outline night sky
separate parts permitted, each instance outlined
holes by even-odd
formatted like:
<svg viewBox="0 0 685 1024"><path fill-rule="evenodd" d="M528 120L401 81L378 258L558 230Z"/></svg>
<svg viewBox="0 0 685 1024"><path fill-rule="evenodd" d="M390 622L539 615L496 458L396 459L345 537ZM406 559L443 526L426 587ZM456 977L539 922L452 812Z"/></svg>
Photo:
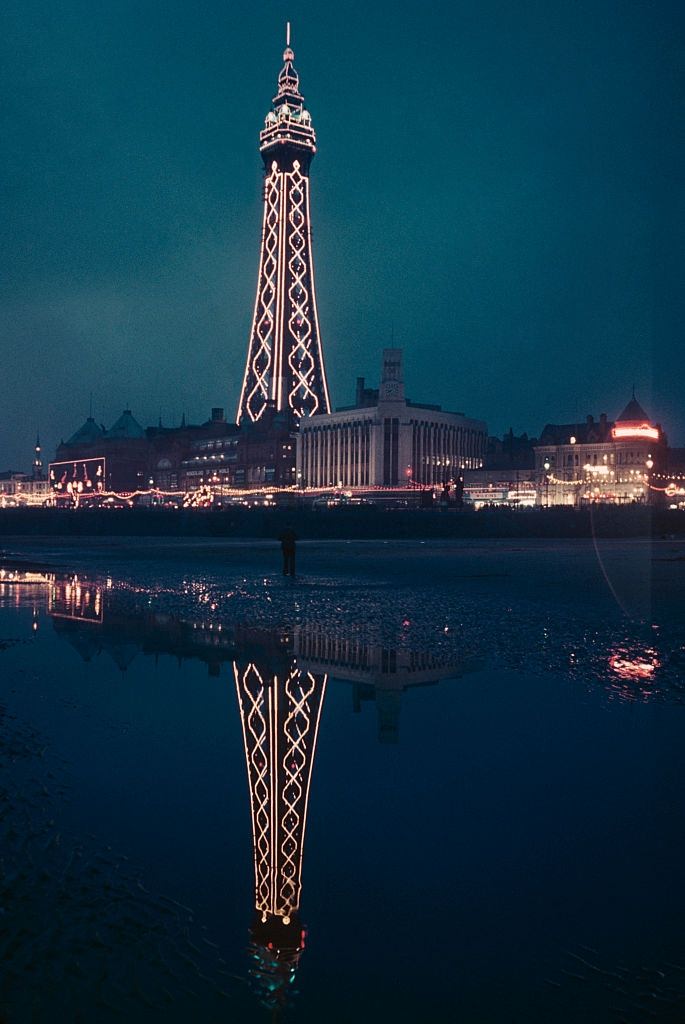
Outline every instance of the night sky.
<svg viewBox="0 0 685 1024"><path fill-rule="evenodd" d="M685 444L683 325L682 75L685 32L682 3L587 0L458 3L322 2L121 2L5 0L0 18L1 350L0 468L28 468L37 427L47 455L87 417L91 391L95 417L109 427L127 404L142 424L206 420L212 405L236 414L255 292L261 224L261 165L257 139L281 69L285 19L290 18L299 79L317 133L319 150L312 167L314 253L323 344L334 406L350 403L357 374L376 384L381 349L392 343L404 347L408 396L486 419L491 432L539 432L544 424L621 412L635 383L638 398L676 444Z"/></svg>

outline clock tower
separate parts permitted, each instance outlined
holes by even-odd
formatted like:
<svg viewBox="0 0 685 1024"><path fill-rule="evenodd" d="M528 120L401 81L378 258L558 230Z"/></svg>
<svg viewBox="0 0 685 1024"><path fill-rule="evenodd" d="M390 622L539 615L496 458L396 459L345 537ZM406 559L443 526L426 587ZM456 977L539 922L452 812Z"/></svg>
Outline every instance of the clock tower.
<svg viewBox="0 0 685 1024"><path fill-rule="evenodd" d="M405 402L402 360L402 349L396 348L390 348L383 351L383 360L382 375L379 392L379 402L395 401Z"/></svg>

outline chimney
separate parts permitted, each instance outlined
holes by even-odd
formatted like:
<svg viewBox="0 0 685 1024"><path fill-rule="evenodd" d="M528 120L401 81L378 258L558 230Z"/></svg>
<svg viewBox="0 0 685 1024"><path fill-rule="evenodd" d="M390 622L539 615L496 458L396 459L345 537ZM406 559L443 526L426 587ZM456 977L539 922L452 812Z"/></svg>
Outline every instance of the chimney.
<svg viewBox="0 0 685 1024"><path fill-rule="evenodd" d="M357 377L356 381L355 404L358 408L362 406L364 398L365 382L365 377Z"/></svg>
<svg viewBox="0 0 685 1024"><path fill-rule="evenodd" d="M224 413L224 408L220 407L213 407L211 410L211 422L224 422L225 418Z"/></svg>
<svg viewBox="0 0 685 1024"><path fill-rule="evenodd" d="M592 414L588 414L586 418L587 425L593 425L594 421L594 418Z"/></svg>

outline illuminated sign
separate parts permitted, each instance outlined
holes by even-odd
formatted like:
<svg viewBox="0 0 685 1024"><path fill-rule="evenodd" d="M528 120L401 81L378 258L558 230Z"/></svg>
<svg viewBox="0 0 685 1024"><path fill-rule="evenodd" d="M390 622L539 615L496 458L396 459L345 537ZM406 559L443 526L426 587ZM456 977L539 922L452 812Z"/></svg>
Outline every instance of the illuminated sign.
<svg viewBox="0 0 685 1024"><path fill-rule="evenodd" d="M527 503L534 504L536 499L536 492L533 488L527 489L521 488L517 490L508 490L508 501L518 501L522 503Z"/></svg>
<svg viewBox="0 0 685 1024"><path fill-rule="evenodd" d="M467 485L465 488L465 494L471 501L503 501L507 497L508 491L508 487L502 483L498 485L489 487L483 486L471 486Z"/></svg>
<svg viewBox="0 0 685 1024"><path fill-rule="evenodd" d="M657 428L652 427L647 423L622 426L621 425L615 426L612 430L612 435L614 439L635 439L642 438L654 440L659 440L659 432Z"/></svg>
<svg viewBox="0 0 685 1024"><path fill-rule="evenodd" d="M105 457L99 457L73 461L52 463L49 467L49 484L56 497L72 498L76 500L100 493L105 490Z"/></svg>

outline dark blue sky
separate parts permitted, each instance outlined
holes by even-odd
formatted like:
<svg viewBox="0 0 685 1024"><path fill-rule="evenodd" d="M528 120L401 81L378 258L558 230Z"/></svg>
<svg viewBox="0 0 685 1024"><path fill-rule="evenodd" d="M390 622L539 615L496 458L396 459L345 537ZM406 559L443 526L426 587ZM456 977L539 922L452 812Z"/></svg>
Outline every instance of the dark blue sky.
<svg viewBox="0 0 685 1024"><path fill-rule="evenodd" d="M127 402L142 423L206 419L211 405L224 405L233 417L241 383L256 282L261 213L258 135L280 70L285 20L291 18L296 64L320 144L312 169L314 250L322 333L334 405L349 403L357 374L376 381L381 348L392 340L404 347L409 396L487 419L490 429L538 432L546 422L621 411L635 382L638 397L676 443L684 444L682 125L683 17L682 4L600 0L457 3L324 3L112 2L6 0L0 26L0 88L2 271L0 283L3 398L0 414L0 468L27 466L37 425L48 453L87 416L91 390L96 418L110 426Z"/></svg>

